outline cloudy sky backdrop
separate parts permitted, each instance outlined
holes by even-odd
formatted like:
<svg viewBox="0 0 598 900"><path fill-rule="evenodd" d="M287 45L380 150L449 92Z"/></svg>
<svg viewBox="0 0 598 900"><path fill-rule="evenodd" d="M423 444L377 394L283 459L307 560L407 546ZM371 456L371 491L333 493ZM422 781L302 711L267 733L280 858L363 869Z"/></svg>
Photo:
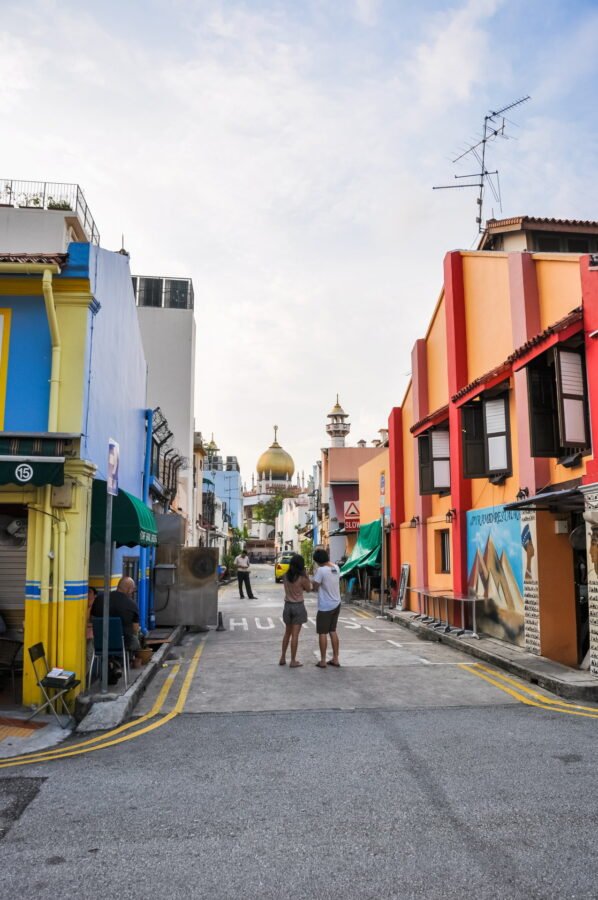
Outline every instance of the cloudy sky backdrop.
<svg viewBox="0 0 598 900"><path fill-rule="evenodd" d="M0 1L0 52L1 176L81 183L107 248L119 249L123 232L134 273L192 276L194 282L198 336L196 426L215 438L225 454L238 454L246 480L278 423L280 440L307 473L327 439L323 428L337 391L352 420L351 440L372 439L403 395L410 371L410 346L424 331L441 284L443 255L448 249L472 247L476 239L474 191L433 192L431 188L471 169L471 162L455 168L450 157L479 135L483 114L527 93L534 99L512 114L511 138L493 146L490 164L500 169L504 214L598 219L596 96L598 7L594 0L456 0L452 3L403 0L146 0L96 3L67 0ZM489 196L486 215L502 213Z"/></svg>

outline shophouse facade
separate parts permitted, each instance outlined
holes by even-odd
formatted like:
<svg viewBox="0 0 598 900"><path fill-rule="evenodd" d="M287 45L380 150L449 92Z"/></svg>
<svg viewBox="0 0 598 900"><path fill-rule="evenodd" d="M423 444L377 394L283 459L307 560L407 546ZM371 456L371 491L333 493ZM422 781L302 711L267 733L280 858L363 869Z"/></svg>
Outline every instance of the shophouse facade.
<svg viewBox="0 0 598 900"><path fill-rule="evenodd" d="M147 594L147 564L138 557L157 540L153 517L143 502L146 467L146 365L137 320L127 255L102 250L93 240L98 233L90 227L86 242L67 242L66 252L51 252L69 232L78 210L14 209L0 210L0 461L0 555L11 559L10 567L0 565L0 611L12 631L21 635L25 649L42 640L50 664L74 670L85 684L85 644L88 583L103 582L104 535L102 514L110 437L120 443L119 494L114 503L113 540L120 546L114 553L112 583L124 572L127 561L134 560L139 574L139 601ZM31 232L35 220L43 224L41 244L47 252L19 252L22 231ZM38 702L39 693L26 651L24 657L23 703ZM10 218L11 227L7 229L4 214ZM77 222L81 230L88 219ZM48 212L50 224L41 217Z"/></svg>
<svg viewBox="0 0 598 900"><path fill-rule="evenodd" d="M477 252L451 251L444 260L444 284L426 335L415 343L412 354L412 377L401 406L393 409L389 421L391 576L398 583L402 564L408 564L410 588L442 592L450 598L451 616L458 621L464 608L470 616L472 604L466 598L476 597L478 628L485 633L571 666L588 665L598 675L598 468L593 456L598 440L598 269L591 254L598 251L598 223L533 219L512 219L490 223ZM406 606L418 610L420 594L407 592Z"/></svg>

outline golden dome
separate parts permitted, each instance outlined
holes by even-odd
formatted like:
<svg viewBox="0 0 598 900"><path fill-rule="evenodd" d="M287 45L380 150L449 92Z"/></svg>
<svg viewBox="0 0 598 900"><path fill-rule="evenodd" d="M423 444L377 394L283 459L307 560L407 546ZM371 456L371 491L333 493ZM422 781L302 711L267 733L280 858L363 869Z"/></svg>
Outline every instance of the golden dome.
<svg viewBox="0 0 598 900"><path fill-rule="evenodd" d="M277 441L277 433L278 427L274 425L274 440L270 447L259 457L256 468L259 477L270 478L270 472L272 475L272 479L278 481L283 481L292 477L295 470L293 459L281 446Z"/></svg>

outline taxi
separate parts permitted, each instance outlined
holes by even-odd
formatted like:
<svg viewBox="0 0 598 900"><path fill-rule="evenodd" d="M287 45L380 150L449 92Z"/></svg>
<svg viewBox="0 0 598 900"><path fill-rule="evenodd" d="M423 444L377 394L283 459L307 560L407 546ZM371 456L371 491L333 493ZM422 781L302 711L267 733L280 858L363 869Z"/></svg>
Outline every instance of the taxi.
<svg viewBox="0 0 598 900"><path fill-rule="evenodd" d="M287 551L280 554L276 557L274 573L275 575L275 582L279 584L288 570L290 562L295 553Z"/></svg>

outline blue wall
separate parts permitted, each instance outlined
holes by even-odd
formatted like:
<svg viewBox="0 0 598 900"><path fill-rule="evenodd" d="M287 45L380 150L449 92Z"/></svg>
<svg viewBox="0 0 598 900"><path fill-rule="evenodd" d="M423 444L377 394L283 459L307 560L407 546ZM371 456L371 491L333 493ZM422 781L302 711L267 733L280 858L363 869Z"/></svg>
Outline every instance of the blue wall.
<svg viewBox="0 0 598 900"><path fill-rule="evenodd" d="M9 297L1 296L0 301L1 307L12 309L11 318L4 431L46 431L48 423L49 385L51 366L51 342L43 297Z"/></svg>
<svg viewBox="0 0 598 900"><path fill-rule="evenodd" d="M90 323L88 354L89 363L84 405L84 430L82 456L94 462L98 468L97 477L106 478L108 438L113 437L120 445L119 486L141 499L145 441L145 416L147 369L141 339L131 280L128 257L91 246L90 267L91 288L99 307Z"/></svg>

